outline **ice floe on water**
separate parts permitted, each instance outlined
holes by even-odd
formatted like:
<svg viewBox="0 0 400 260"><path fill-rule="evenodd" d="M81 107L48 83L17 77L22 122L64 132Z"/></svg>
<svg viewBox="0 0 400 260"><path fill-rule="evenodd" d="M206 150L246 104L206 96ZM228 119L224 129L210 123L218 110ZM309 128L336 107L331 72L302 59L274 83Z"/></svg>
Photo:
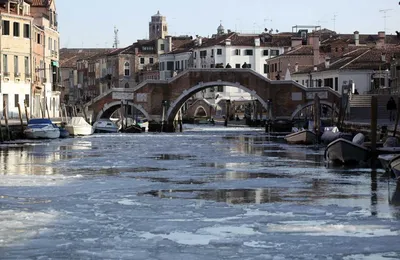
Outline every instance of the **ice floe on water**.
<svg viewBox="0 0 400 260"><path fill-rule="evenodd" d="M5 162L0 168L0 253L7 259L207 259L395 259L400 257L398 242L400 226L399 189L394 183L379 179L382 172L372 173L370 169L325 168L322 149L286 145L264 136L263 131L244 128L194 127L181 134L97 135L88 138L67 139L27 146L22 149L0 154L0 159Z"/></svg>

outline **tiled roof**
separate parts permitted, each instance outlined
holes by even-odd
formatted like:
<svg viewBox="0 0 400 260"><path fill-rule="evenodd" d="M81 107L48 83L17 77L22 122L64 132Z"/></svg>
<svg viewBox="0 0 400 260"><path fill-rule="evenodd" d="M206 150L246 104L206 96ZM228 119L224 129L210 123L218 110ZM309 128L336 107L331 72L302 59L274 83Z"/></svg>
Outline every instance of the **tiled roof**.
<svg viewBox="0 0 400 260"><path fill-rule="evenodd" d="M33 8L34 7L38 7L49 6L52 2L52 0L31 0Z"/></svg>
<svg viewBox="0 0 400 260"><path fill-rule="evenodd" d="M296 48L288 52L281 55L285 56L289 56L304 55L313 55L313 47L309 45L301 45L303 46L296 47Z"/></svg>
<svg viewBox="0 0 400 260"><path fill-rule="evenodd" d="M87 49L81 48L83 49L75 48L71 49L65 48L61 48L60 51L59 61L61 69L62 68L74 68L76 67L76 63L78 60L85 59L89 58L97 54L106 52L107 51L112 50L110 49L101 49L97 48L91 49Z"/></svg>

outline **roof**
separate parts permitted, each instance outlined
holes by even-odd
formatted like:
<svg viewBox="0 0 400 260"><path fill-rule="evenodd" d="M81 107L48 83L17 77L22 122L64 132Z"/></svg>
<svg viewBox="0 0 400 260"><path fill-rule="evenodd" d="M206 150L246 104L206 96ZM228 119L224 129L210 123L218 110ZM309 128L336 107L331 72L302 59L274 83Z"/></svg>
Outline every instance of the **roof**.
<svg viewBox="0 0 400 260"><path fill-rule="evenodd" d="M330 63L328 68L326 68L325 61L317 65L317 71L340 70L346 69L347 70L378 70L384 68L391 60L396 54L396 53L400 53L400 45L394 46L383 49L372 47L361 46L350 48L349 51L338 57L331 58L329 62ZM307 73L314 72L314 66L309 66L304 69L293 74L302 74Z"/></svg>
<svg viewBox="0 0 400 260"><path fill-rule="evenodd" d="M32 6L35 7L45 7L49 6L52 2L52 0L29 0L32 2Z"/></svg>
<svg viewBox="0 0 400 260"><path fill-rule="evenodd" d="M74 48L70 49L66 48L62 48L61 50L60 48L59 59L60 67L63 68L72 68L76 67L76 63L78 60L85 59L89 58L100 53L104 53L108 51L111 51L112 49L89 48Z"/></svg>

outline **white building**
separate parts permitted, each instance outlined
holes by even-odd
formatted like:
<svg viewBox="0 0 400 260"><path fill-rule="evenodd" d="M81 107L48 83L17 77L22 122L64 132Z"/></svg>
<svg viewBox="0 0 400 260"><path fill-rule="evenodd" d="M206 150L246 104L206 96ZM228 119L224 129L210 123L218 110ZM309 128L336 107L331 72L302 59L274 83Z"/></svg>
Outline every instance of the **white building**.
<svg viewBox="0 0 400 260"><path fill-rule="evenodd" d="M330 87L341 94L342 86L353 80L353 88L357 90L359 94L366 94L374 90L390 87L391 78L390 80L389 62L396 48L387 49L373 48L372 49L365 46L354 47L340 57L330 59L328 56L325 61L317 66L311 66L301 71L292 73L291 79L307 87ZM399 46L396 51L400 51Z"/></svg>
<svg viewBox="0 0 400 260"><path fill-rule="evenodd" d="M232 68L241 68L245 67L250 68L268 78L268 73L269 69L266 60L284 53L287 48L291 45L290 37L277 35L272 35L267 33L259 34L240 34L232 32L225 33L222 24L217 28L217 34L210 38L197 37L190 46L185 49L176 50L160 56L160 79L169 79L181 71L190 68L224 68L228 65ZM247 100L251 99L250 93L247 93L242 90L235 87L225 86L221 86L214 89L209 89L197 95L198 98L213 98L218 94L219 99L243 100ZM282 44L282 39L287 40L287 44Z"/></svg>

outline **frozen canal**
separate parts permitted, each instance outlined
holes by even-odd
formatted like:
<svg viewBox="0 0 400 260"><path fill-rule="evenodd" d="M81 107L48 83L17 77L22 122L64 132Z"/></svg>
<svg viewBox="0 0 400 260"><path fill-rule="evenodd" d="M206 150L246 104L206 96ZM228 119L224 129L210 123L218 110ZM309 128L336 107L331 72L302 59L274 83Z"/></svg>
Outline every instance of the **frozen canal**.
<svg viewBox="0 0 400 260"><path fill-rule="evenodd" d="M400 258L400 189L393 180L388 181L382 170L333 168L324 166L323 149L287 145L281 140L271 139L260 130L241 128L215 128L192 128L181 134L173 134L95 135L90 137L50 141L26 146L0 149L0 259L105 259L184 260L208 259L396 259Z"/></svg>

